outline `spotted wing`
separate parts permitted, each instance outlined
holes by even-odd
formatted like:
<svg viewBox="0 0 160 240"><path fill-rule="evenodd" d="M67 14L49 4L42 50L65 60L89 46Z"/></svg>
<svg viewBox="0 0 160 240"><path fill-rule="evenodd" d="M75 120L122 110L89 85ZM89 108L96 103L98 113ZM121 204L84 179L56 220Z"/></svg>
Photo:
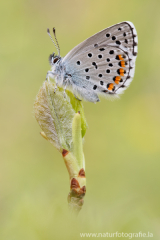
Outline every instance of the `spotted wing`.
<svg viewBox="0 0 160 240"><path fill-rule="evenodd" d="M135 62L137 54L137 42L138 44L137 34L134 25L130 22L122 22L105 29L89 38L71 50L63 59L63 63L66 69L66 72L71 75L73 85L75 85L79 92L82 97L86 98L87 91L93 92L96 94L110 94L114 95L122 93L129 85L133 78L134 74L135 66Z"/></svg>

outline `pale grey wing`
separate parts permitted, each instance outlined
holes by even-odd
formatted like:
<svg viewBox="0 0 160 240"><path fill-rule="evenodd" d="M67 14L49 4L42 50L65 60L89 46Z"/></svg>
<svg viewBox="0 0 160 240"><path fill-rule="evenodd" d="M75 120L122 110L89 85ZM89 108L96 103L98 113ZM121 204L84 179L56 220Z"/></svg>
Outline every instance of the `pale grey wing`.
<svg viewBox="0 0 160 240"><path fill-rule="evenodd" d="M83 88L94 91L96 93L109 93L113 94L118 93L122 93L124 89L128 86L132 79L134 74L135 65L135 61L137 54L137 34L135 28L133 24L129 22L122 22L106 29L105 29L84 41L77 46L66 55L63 60L67 73L71 75L73 79L73 84L78 84L77 88ZM87 85L86 81L90 82Z"/></svg>
<svg viewBox="0 0 160 240"><path fill-rule="evenodd" d="M74 55L74 57L79 54L83 51L87 51L90 50L96 46L97 43L97 45L110 44L116 44L118 47L120 41L120 45L128 48L133 54L135 57L137 54L137 42L138 44L137 33L135 27L132 22L127 21L125 22L119 23L103 30L97 33L79 44L75 47L65 56L64 60L70 60Z"/></svg>
<svg viewBox="0 0 160 240"><path fill-rule="evenodd" d="M82 88L82 92L85 89L94 91L94 93L98 94L102 93L103 94L110 94L121 93L128 86L131 81L134 74L134 68L130 64L130 60L128 55L122 50L118 48L114 47L107 46L100 49L98 48L91 52L85 52L79 55L77 60L71 64L66 67L67 72L72 76L72 81L75 87ZM85 61L88 54L92 54L89 60Z"/></svg>
<svg viewBox="0 0 160 240"><path fill-rule="evenodd" d="M82 98L87 101L94 102L98 102L99 100L97 93L93 90L93 83L91 81L87 81L81 77L77 75L76 75L72 77L72 81L71 86L70 84L71 89L77 98L80 99Z"/></svg>

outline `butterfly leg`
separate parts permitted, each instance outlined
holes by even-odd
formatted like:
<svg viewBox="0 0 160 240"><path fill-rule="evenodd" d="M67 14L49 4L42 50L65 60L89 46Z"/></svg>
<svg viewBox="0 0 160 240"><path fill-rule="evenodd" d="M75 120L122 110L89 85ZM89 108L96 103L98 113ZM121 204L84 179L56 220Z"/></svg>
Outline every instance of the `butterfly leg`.
<svg viewBox="0 0 160 240"><path fill-rule="evenodd" d="M48 80L49 82L50 78L49 80L49 75L52 75L54 78L54 75L52 71L48 71L46 77L46 82Z"/></svg>
<svg viewBox="0 0 160 240"><path fill-rule="evenodd" d="M55 84L56 82L54 93L56 92L58 83L57 76L55 79Z"/></svg>
<svg viewBox="0 0 160 240"><path fill-rule="evenodd" d="M65 81L64 92L64 99L66 96L66 90L68 82L69 81Z"/></svg>
<svg viewBox="0 0 160 240"><path fill-rule="evenodd" d="M81 101L83 100L79 99L74 93L75 98L80 101Z"/></svg>

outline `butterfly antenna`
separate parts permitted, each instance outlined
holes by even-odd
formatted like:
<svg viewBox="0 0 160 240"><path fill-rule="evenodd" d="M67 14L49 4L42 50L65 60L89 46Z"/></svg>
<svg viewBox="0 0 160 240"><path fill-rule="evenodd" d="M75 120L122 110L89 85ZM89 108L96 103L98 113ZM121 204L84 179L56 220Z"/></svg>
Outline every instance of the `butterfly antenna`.
<svg viewBox="0 0 160 240"><path fill-rule="evenodd" d="M56 33L55 28L53 28L53 33L57 44L58 50L58 54L60 58L60 49L57 38L56 37Z"/></svg>
<svg viewBox="0 0 160 240"><path fill-rule="evenodd" d="M57 48L57 46L53 40L50 34L50 31L48 27L47 32L49 36L56 48L59 54L59 45Z"/></svg>

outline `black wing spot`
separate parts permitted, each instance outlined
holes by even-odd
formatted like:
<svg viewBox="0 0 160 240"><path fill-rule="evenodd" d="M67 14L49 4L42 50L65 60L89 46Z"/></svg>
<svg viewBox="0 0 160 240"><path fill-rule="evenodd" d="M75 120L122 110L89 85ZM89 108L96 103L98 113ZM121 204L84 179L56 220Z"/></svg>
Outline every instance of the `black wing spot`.
<svg viewBox="0 0 160 240"><path fill-rule="evenodd" d="M103 85L105 83L102 81L100 81L100 85Z"/></svg>
<svg viewBox="0 0 160 240"><path fill-rule="evenodd" d="M108 66L113 67L113 64L111 63L108 64L110 65Z"/></svg>
<svg viewBox="0 0 160 240"><path fill-rule="evenodd" d="M90 70L87 68L86 67L85 72L88 72Z"/></svg>
<svg viewBox="0 0 160 240"><path fill-rule="evenodd" d="M106 49L104 48L100 48L99 51L104 51Z"/></svg>
<svg viewBox="0 0 160 240"><path fill-rule="evenodd" d="M128 43L128 41L129 40L125 39L125 43Z"/></svg>
<svg viewBox="0 0 160 240"><path fill-rule="evenodd" d="M97 48L98 46L98 44L94 44L94 47Z"/></svg>
<svg viewBox="0 0 160 240"><path fill-rule="evenodd" d="M116 37L114 36L112 36L112 40L116 40Z"/></svg>
<svg viewBox="0 0 160 240"><path fill-rule="evenodd" d="M97 76L101 78L101 77L104 75L100 74Z"/></svg>
<svg viewBox="0 0 160 240"><path fill-rule="evenodd" d="M96 63L97 62L92 62L92 64L97 70L98 67Z"/></svg>
<svg viewBox="0 0 160 240"><path fill-rule="evenodd" d="M77 61L77 65L80 65L80 61Z"/></svg>
<svg viewBox="0 0 160 240"><path fill-rule="evenodd" d="M101 60L102 57L101 53L100 55L99 53L98 58L100 58Z"/></svg>
<svg viewBox="0 0 160 240"><path fill-rule="evenodd" d="M105 60L108 62L110 62L110 59L108 58Z"/></svg>
<svg viewBox="0 0 160 240"><path fill-rule="evenodd" d="M90 53L89 52L88 57L92 57L92 53Z"/></svg>
<svg viewBox="0 0 160 240"><path fill-rule="evenodd" d="M123 28L118 28L118 31L121 31L122 29Z"/></svg>
<svg viewBox="0 0 160 240"><path fill-rule="evenodd" d="M108 33L107 32L106 37L110 37L110 33Z"/></svg>
<svg viewBox="0 0 160 240"><path fill-rule="evenodd" d="M107 68L106 73L110 73L110 69L108 69Z"/></svg>
<svg viewBox="0 0 160 240"><path fill-rule="evenodd" d="M89 80L90 78L90 76L86 76L86 79Z"/></svg>
<svg viewBox="0 0 160 240"><path fill-rule="evenodd" d="M122 43L118 40L117 42L116 40L116 44L119 45Z"/></svg>
<svg viewBox="0 0 160 240"><path fill-rule="evenodd" d="M95 91L97 89L97 85L94 85L93 88Z"/></svg>
<svg viewBox="0 0 160 240"><path fill-rule="evenodd" d="M126 35L125 31L123 34L124 38Z"/></svg>
<svg viewBox="0 0 160 240"><path fill-rule="evenodd" d="M133 55L136 56L137 56L137 52L134 52Z"/></svg>
<svg viewBox="0 0 160 240"><path fill-rule="evenodd" d="M112 50L110 50L109 54L114 54L114 51Z"/></svg>

